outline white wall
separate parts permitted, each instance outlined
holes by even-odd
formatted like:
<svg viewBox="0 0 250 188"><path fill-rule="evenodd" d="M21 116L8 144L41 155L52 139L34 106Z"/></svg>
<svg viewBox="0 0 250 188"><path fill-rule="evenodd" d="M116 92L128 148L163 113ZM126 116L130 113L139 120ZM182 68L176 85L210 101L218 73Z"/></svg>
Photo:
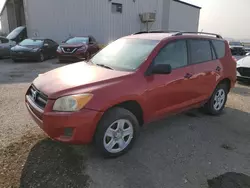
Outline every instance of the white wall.
<svg viewBox="0 0 250 188"><path fill-rule="evenodd" d="M144 29L144 25L140 23L139 13L146 12L157 12L157 21L153 24L152 29L161 29L162 21L162 0L135 0L113 0L112 2L123 4L123 14L115 13L115 14L111 12L111 3L107 0L33 0L24 0L24 4L28 34L31 38L31 36L47 37L55 40L58 42L62 41L70 35L93 35L99 42L104 44L121 37Z"/></svg>
<svg viewBox="0 0 250 188"><path fill-rule="evenodd" d="M170 4L169 23L169 29L171 30L190 31L198 31L199 21L200 9L190 6L186 5L182 3L171 0Z"/></svg>
<svg viewBox="0 0 250 188"><path fill-rule="evenodd" d="M10 32L9 29L8 17L7 8L5 7L2 13L1 18L1 32L7 34Z"/></svg>
<svg viewBox="0 0 250 188"><path fill-rule="evenodd" d="M168 30L169 28L169 18L170 6L170 2L173 0L163 0L162 11L162 30Z"/></svg>

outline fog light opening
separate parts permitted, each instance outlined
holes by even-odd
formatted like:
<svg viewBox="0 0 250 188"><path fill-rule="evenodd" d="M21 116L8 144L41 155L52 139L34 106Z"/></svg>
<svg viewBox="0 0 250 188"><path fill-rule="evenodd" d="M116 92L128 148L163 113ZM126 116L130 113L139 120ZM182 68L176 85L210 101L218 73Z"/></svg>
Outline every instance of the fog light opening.
<svg viewBox="0 0 250 188"><path fill-rule="evenodd" d="M74 129L72 128L64 128L64 131L63 136L66 137L72 137L73 135L73 133Z"/></svg>

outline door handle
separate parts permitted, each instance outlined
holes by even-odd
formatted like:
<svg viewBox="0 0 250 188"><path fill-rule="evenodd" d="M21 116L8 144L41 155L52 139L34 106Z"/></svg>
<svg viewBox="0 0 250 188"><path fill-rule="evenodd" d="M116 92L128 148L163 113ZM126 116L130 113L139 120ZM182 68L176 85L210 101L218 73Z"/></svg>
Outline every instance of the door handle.
<svg viewBox="0 0 250 188"><path fill-rule="evenodd" d="M221 67L217 66L216 69L217 72L220 72L221 71Z"/></svg>
<svg viewBox="0 0 250 188"><path fill-rule="evenodd" d="M193 75L189 73L185 73L187 74L183 77L189 79L193 76Z"/></svg>

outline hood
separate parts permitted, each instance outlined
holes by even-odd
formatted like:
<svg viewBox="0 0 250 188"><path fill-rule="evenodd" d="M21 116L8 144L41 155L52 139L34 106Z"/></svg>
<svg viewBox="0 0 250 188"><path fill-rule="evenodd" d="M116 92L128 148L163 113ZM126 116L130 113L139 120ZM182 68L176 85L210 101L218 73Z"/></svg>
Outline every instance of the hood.
<svg viewBox="0 0 250 188"><path fill-rule="evenodd" d="M237 67L243 67L250 68L250 56L247 56L243 58L238 61L237 62Z"/></svg>
<svg viewBox="0 0 250 188"><path fill-rule="evenodd" d="M79 48L83 46L87 46L87 44L80 43L78 44L61 44L60 47L67 48L68 47L73 48L71 47L78 48Z"/></svg>
<svg viewBox="0 0 250 188"><path fill-rule="evenodd" d="M26 32L26 27L24 26L20 26L16 28L15 28L12 32L8 34L6 38L10 40L15 40L22 32Z"/></svg>
<svg viewBox="0 0 250 188"><path fill-rule="evenodd" d="M15 46L10 50L15 51L23 51L21 52L29 51L36 48L40 48L40 46L23 46L17 45Z"/></svg>
<svg viewBox="0 0 250 188"><path fill-rule="evenodd" d="M71 94L80 90L89 89L85 92L91 92L91 88L95 88L101 87L104 85L112 84L114 82L118 81L117 79L127 75L134 74L130 72L112 70L100 67L94 65L90 65L85 62L80 62L55 69L46 73L40 75L35 79L33 83L37 89L45 94L51 99L55 99L61 96Z"/></svg>

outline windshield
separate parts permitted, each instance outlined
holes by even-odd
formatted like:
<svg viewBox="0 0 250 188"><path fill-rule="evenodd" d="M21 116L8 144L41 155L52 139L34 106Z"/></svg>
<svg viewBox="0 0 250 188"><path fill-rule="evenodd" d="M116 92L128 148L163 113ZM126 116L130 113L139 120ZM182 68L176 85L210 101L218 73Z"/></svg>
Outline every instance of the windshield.
<svg viewBox="0 0 250 188"><path fill-rule="evenodd" d="M159 41L152 40L138 39L119 39L106 47L97 54L91 59L92 63L97 64L102 64L109 67L116 69L126 70L131 71L136 70L143 62L159 42Z"/></svg>
<svg viewBox="0 0 250 188"><path fill-rule="evenodd" d="M87 37L76 37L68 39L65 43L68 44L87 44L89 40L89 38Z"/></svg>
<svg viewBox="0 0 250 188"><path fill-rule="evenodd" d="M6 38L10 39L14 39L25 27L23 26L19 26L21 27L18 27L11 32Z"/></svg>
<svg viewBox="0 0 250 188"><path fill-rule="evenodd" d="M230 45L238 46L242 46L243 45L239 42L229 42Z"/></svg>
<svg viewBox="0 0 250 188"><path fill-rule="evenodd" d="M42 46L43 44L43 40L37 39L26 39L19 43L20 46Z"/></svg>

